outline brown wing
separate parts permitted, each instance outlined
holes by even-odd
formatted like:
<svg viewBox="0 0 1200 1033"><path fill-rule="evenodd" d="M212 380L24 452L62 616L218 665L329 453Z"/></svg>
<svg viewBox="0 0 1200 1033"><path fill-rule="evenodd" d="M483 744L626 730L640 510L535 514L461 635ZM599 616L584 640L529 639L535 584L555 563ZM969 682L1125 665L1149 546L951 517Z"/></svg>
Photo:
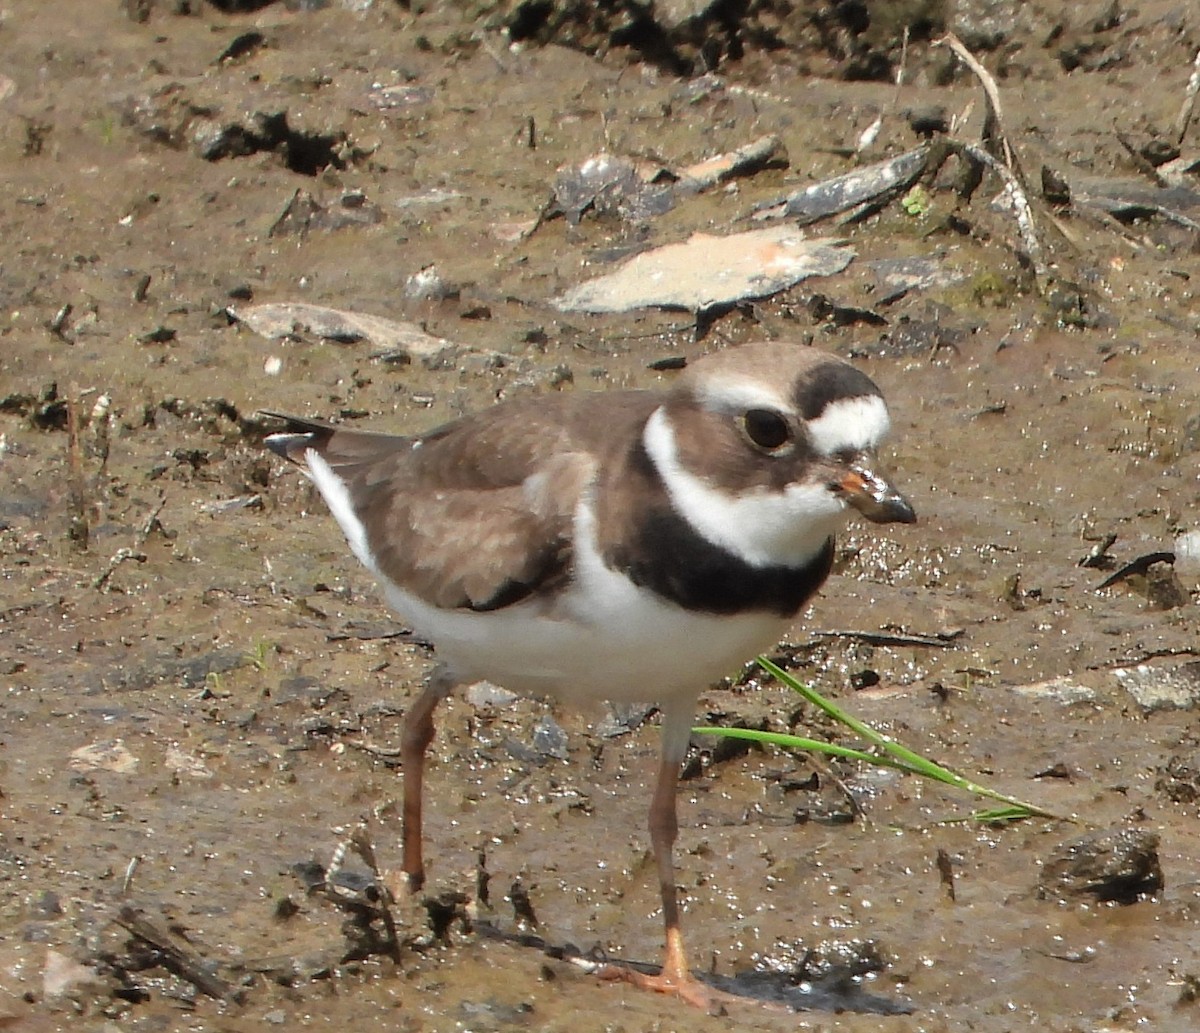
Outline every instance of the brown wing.
<svg viewBox="0 0 1200 1033"><path fill-rule="evenodd" d="M506 403L446 425L420 437L408 438L344 429L320 422L286 417L289 432L268 438L270 448L301 464L308 448L319 452L344 482L379 570L399 586L441 609L498 610L566 582L571 573L573 521L578 501L596 475L598 457L632 438L656 402L655 396L637 392L559 396Z"/></svg>

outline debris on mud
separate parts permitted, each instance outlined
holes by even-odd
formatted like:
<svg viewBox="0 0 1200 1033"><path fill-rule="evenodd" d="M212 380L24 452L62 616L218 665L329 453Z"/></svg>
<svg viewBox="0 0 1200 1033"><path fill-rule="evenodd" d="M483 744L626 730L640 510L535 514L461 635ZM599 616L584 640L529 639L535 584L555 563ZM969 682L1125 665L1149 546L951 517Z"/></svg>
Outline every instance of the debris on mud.
<svg viewBox="0 0 1200 1033"><path fill-rule="evenodd" d="M1157 610L1170 610L1189 604L1191 600L1174 569L1176 558L1174 552L1161 550L1141 555L1122 566L1096 587L1098 592L1121 584L1144 597L1151 608Z"/></svg>
<svg viewBox="0 0 1200 1033"><path fill-rule="evenodd" d="M1174 804L1193 804L1200 801L1200 754L1192 749L1186 752L1174 754L1156 770L1155 791Z"/></svg>
<svg viewBox="0 0 1200 1033"><path fill-rule="evenodd" d="M71 753L69 764L72 770L85 773L92 771L107 771L122 774L135 771L139 763L138 759L119 739L114 741L94 743L78 748Z"/></svg>
<svg viewBox="0 0 1200 1033"><path fill-rule="evenodd" d="M718 983L723 989L757 999L786 1005L797 1010L844 1010L873 1015L906 1015L914 1010L910 1002L881 996L867 989L869 979L885 970L889 962L876 941L830 940L814 946L803 943L776 942L771 950L756 958L755 968Z"/></svg>
<svg viewBox="0 0 1200 1033"><path fill-rule="evenodd" d="M677 170L677 189L681 191L697 192L727 181L739 176L749 175L761 170L787 168L789 164L788 154L782 140L777 135L767 135L726 153L719 154L687 167Z"/></svg>
<svg viewBox="0 0 1200 1033"><path fill-rule="evenodd" d="M224 1001L242 1002L246 990L236 987L216 973L217 965L202 958L181 938L162 928L143 911L131 905L123 905L114 920L127 930L131 937L129 954L118 965L115 957L108 960L128 979L135 973L161 966L210 997Z"/></svg>
<svg viewBox="0 0 1200 1033"><path fill-rule="evenodd" d="M384 217L382 210L359 191L346 191L331 205L321 203L309 191L297 189L269 231L271 237L301 236L314 231L334 231L350 227L372 226L382 221Z"/></svg>
<svg viewBox="0 0 1200 1033"><path fill-rule="evenodd" d="M830 1009L846 1033L878 1030L870 994L917 1009L888 1027L1191 1029L1195 983L1178 961L1194 954L1200 781L1195 729L1200 583L1196 361L1200 155L1196 4L792 3L625 2L354 3L164 0L68 5L9 0L0 91L0 163L11 196L0 276L0 693L0 1026L319 1024L348 1030L448 1022L641 1029L676 1021L678 1002L595 984L555 958L651 957L658 946L643 793L660 736L653 702L582 713L480 687L450 699L427 775L432 892L391 904L397 937L386 932L375 873L354 854L330 880L339 901L289 868L399 792L401 720L434 659L427 645L388 620L371 579L345 555L332 517L299 520L313 489L261 459L262 409L367 415L414 434L512 395L665 386L698 354L768 337L850 356L886 393L895 430L883 459L921 502L922 521L892 538L846 530L828 587L790 633L789 666L891 738L1018 793L1035 777L1040 800L1092 827L1152 830L1170 877L1151 906L1091 907L1113 866L1097 855L1076 907L1052 907L1032 893L1041 857L1071 868L1058 823L941 823L964 803L947 789L760 747L698 770L680 791L679 868L693 966L721 979L776 958L787 1004ZM642 251L708 234L682 304L707 303L735 230L795 227L818 198L813 235L842 239L857 257L834 276L763 294L740 288L698 342L694 319L651 308L565 311L548 300ZM675 199L670 211L633 223L599 191L571 201L578 224L546 220L548 185L588 155L622 155ZM702 713L819 736L829 726L765 679L734 678L705 692ZM528 887L540 933L480 936L484 876ZM158 939L247 998L240 1012L168 969ZM387 815L374 832L382 864L398 859L399 820ZM835 996L804 994L828 939ZM887 963L868 970L834 948L876 940ZM1132 844L1133 891L1157 882L1149 851ZM113 920L134 906L157 932L141 940ZM935 40L953 30L993 83ZM1098 590L1128 558L1174 552ZM845 209L831 201L865 178L876 183ZM939 882L936 851L945 849L957 900ZM694 1015L695 1033L728 1029L731 1019ZM284 304L253 331L254 310L262 300Z"/></svg>
<svg viewBox="0 0 1200 1033"><path fill-rule="evenodd" d="M800 225L806 225L858 208L868 211L877 210L917 180L929 168L931 152L929 147L923 146L902 154L795 191L783 198L761 202L752 210L752 217L757 220L784 218L795 220Z"/></svg>
<svg viewBox="0 0 1200 1033"><path fill-rule="evenodd" d="M1165 886L1158 851L1160 840L1159 834L1136 828L1128 827L1088 833L1061 844L1043 861L1039 884L1039 895L1049 898L1091 896L1100 901L1130 904L1159 893Z"/></svg>
<svg viewBox="0 0 1200 1033"><path fill-rule="evenodd" d="M415 325L372 315L305 303L281 303L229 308L230 315L256 333L271 339L293 338L306 334L344 344L365 341L385 351L375 357L391 362L416 359L431 368L451 363L463 349L449 341L429 335Z"/></svg>
<svg viewBox="0 0 1200 1033"><path fill-rule="evenodd" d="M1200 705L1200 663L1195 661L1174 667L1157 667L1143 664L1130 668L1117 668L1114 673L1119 684L1146 713L1167 709L1191 710Z"/></svg>
<svg viewBox="0 0 1200 1033"><path fill-rule="evenodd" d="M669 211L675 203L672 185L658 181L664 170L659 166L652 166L603 152L579 164L559 169L552 190L552 199L545 216L563 215L570 226L577 226L586 212L601 218L609 216L632 222L640 222Z"/></svg>
<svg viewBox="0 0 1200 1033"><path fill-rule="evenodd" d="M674 308L700 313L730 305L743 299L767 297L812 276L830 276L847 268L855 253L842 242L829 238L806 239L800 230L787 226L720 236L697 233L684 243L667 245L635 256L616 271L585 282L552 300L561 311L613 313L648 307Z"/></svg>
<svg viewBox="0 0 1200 1033"><path fill-rule="evenodd" d="M786 151L778 137L772 134L735 149L679 169L669 169L660 163L633 159L604 152L559 169L552 190L552 198L542 218L564 215L569 226L576 227L587 212L600 219L609 217L632 223L644 223L671 210L682 196L700 192L730 179L769 168L786 168L788 163Z"/></svg>
<svg viewBox="0 0 1200 1033"><path fill-rule="evenodd" d="M266 152L278 154L284 165L292 171L311 176L328 167L343 168L349 155L347 136L343 131L315 132L295 128L289 121L286 109L270 107L253 108L243 115L224 116L217 98L211 101L197 100L189 87L176 80L149 93L130 97L124 106L122 116L126 124L151 141L176 149L188 149L204 160L214 162Z"/></svg>

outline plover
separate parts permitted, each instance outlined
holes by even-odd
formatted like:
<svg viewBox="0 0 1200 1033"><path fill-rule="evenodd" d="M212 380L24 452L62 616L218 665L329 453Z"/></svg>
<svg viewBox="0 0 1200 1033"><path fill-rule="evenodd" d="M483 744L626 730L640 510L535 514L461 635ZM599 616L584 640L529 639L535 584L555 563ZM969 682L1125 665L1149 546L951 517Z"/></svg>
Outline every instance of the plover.
<svg viewBox="0 0 1200 1033"><path fill-rule="evenodd" d="M375 575L393 609L434 647L441 664L406 712L401 748L404 780L402 871L412 891L423 885L422 792L426 751L434 735L434 709L455 687L485 679L519 693L581 700L650 701L661 707L662 749L648 822L661 890L666 939L663 970L654 976L617 965L600 966L600 974L708 1005L714 992L689 972L681 930L672 855L677 830L676 787L699 692L778 641L831 571L835 534L855 512L877 523L915 521L914 509L877 469L876 451L889 429L889 413L879 389L864 372L837 357L801 345L773 342L737 347L700 358L664 392L631 390L569 393L509 401L413 437L365 432L280 414L288 430L267 437L269 448L304 468L328 504L356 557Z"/></svg>

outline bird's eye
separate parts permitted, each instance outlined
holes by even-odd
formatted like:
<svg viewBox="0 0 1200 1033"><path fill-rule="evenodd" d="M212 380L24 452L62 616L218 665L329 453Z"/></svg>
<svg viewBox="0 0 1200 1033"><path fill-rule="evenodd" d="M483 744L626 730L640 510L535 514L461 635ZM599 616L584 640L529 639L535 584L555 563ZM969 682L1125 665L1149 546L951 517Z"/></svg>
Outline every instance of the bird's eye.
<svg viewBox="0 0 1200 1033"><path fill-rule="evenodd" d="M750 409L745 413L743 418L746 434L755 445L767 450L776 450L789 441L791 434L787 422L779 413L764 409Z"/></svg>

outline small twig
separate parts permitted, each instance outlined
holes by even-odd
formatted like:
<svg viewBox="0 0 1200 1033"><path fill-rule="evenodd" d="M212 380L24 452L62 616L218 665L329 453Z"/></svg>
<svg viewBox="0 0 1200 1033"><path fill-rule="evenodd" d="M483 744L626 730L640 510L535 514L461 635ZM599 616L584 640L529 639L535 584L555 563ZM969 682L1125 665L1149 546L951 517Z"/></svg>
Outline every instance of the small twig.
<svg viewBox="0 0 1200 1033"><path fill-rule="evenodd" d="M1169 185L1153 164L1142 156L1134 142L1123 132L1115 129L1115 136L1138 171L1153 181L1156 187L1164 188Z"/></svg>
<svg viewBox="0 0 1200 1033"><path fill-rule="evenodd" d="M948 647L957 636L917 634L895 632L848 629L832 629L830 630L816 630L811 633L816 637L850 638L874 645Z"/></svg>
<svg viewBox="0 0 1200 1033"><path fill-rule="evenodd" d="M51 334L67 343L71 343L66 335L66 324L73 310L73 305L68 302L61 306L51 320L47 322L46 328Z"/></svg>
<svg viewBox="0 0 1200 1033"><path fill-rule="evenodd" d="M855 148L855 154L860 155L873 145L877 139L885 118L893 112L897 106L901 92L906 68L909 38L909 27L904 25L900 60L894 78L895 89L886 107L859 136Z"/></svg>
<svg viewBox="0 0 1200 1033"><path fill-rule="evenodd" d="M1096 587L1096 591L1107 589L1132 576L1145 574L1149 567L1157 563L1175 564L1176 557L1173 552L1159 551L1140 556L1116 571Z"/></svg>
<svg viewBox="0 0 1200 1033"><path fill-rule="evenodd" d="M154 508L149 515L139 531L135 544L139 547L143 545L156 528L160 526L159 518L166 502L166 495L162 494Z"/></svg>
<svg viewBox="0 0 1200 1033"><path fill-rule="evenodd" d="M147 556L140 550L159 523L159 516L165 506L166 498L165 494L159 497L158 502L137 532L133 546L120 548L112 557L103 572L94 579L92 586L96 590L104 587L120 564L130 559L145 563Z"/></svg>
<svg viewBox="0 0 1200 1033"><path fill-rule="evenodd" d="M79 393L72 389L67 401L68 525L68 537L79 552L86 552L89 540L89 534L80 443Z"/></svg>
<svg viewBox="0 0 1200 1033"><path fill-rule="evenodd" d="M345 739L344 745L361 751L371 756L386 760L399 759L403 751L399 748L385 747L379 746L364 740Z"/></svg>
<svg viewBox="0 0 1200 1033"><path fill-rule="evenodd" d="M933 45L946 45L959 57L979 80L988 103L988 109L983 132L983 139L989 143L994 141L1000 149L999 158L1023 184L1024 176L1015 152L1011 145L1004 122L999 90L993 77L956 35L948 33Z"/></svg>
<svg viewBox="0 0 1200 1033"><path fill-rule="evenodd" d="M133 879L141 859L141 855L134 855L127 865L124 875L121 891L121 895L127 895L132 886Z"/></svg>
<svg viewBox="0 0 1200 1033"><path fill-rule="evenodd" d="M338 842L331 856L330 861L325 871L325 891L328 895L340 898L343 894L337 883L337 877L340 873L350 848L350 840L348 836ZM341 831L335 828L334 832Z"/></svg>
<svg viewBox="0 0 1200 1033"><path fill-rule="evenodd" d="M376 857L366 821L362 821L335 848L325 874L325 893L335 900L350 900L354 896L346 894L337 883L337 877L343 866L348 853L353 852L366 864L371 873L378 900L372 904L383 922L388 939L389 955L398 965L401 959L401 945L394 917L391 910L391 895L384 884L383 874Z"/></svg>
<svg viewBox="0 0 1200 1033"><path fill-rule="evenodd" d="M701 191L739 175L749 174L773 163L787 165L787 154L778 136L767 135L731 151L716 155L678 171L679 180L676 188L692 191Z"/></svg>
<svg viewBox="0 0 1200 1033"><path fill-rule="evenodd" d="M98 397L90 413L89 422L91 433L88 450L90 456L99 460L100 466L98 481L104 477L110 453L110 412L113 398L105 392Z"/></svg>
<svg viewBox="0 0 1200 1033"><path fill-rule="evenodd" d="M991 74L953 33L948 33L934 44L946 45L964 62L980 81L987 103L987 110L982 135L986 148L963 142L960 146L962 150L998 173L1006 184L1002 196L1013 210L1026 251L1034 267L1040 289L1044 287L1050 271L1044 259L1032 208L1027 195L1028 182L1004 122L999 90ZM1079 246L1063 222L1051 215L1048 219L1070 244Z"/></svg>
<svg viewBox="0 0 1200 1033"><path fill-rule="evenodd" d="M999 401L990 405L974 410L965 414L964 418L969 421L989 415L998 415L1006 413L1007 409L1007 402L1003 401Z"/></svg>
<svg viewBox="0 0 1200 1033"><path fill-rule="evenodd" d="M1091 666L1088 670L1112 670L1146 663L1151 660L1178 657L1191 657L1200 655L1200 648L1180 647L1170 647L1159 649L1139 651L1135 654L1126 654L1126 656L1103 665Z"/></svg>
<svg viewBox="0 0 1200 1033"><path fill-rule="evenodd" d="M93 580L92 587L96 589L103 589L120 564L129 560L134 560L140 563L147 560L146 554L128 547L121 547L114 553L104 571Z"/></svg>
<svg viewBox="0 0 1200 1033"><path fill-rule="evenodd" d="M960 144L964 152L996 171L1005 182L1003 196L1012 208L1026 252L1040 281L1044 281L1050 273L1043 256L1042 248L1037 232L1032 209L1019 177L1014 170L977 145L964 142Z"/></svg>
<svg viewBox="0 0 1200 1033"><path fill-rule="evenodd" d="M363 821L351 835L351 844L371 872L379 898L379 908L390 946L390 956L398 965L401 960L400 940L391 907L391 896L384 884L382 871L377 861L367 824Z"/></svg>
<svg viewBox="0 0 1200 1033"><path fill-rule="evenodd" d="M838 776L826 759L815 751L808 755L808 761L840 792L847 803L854 818L868 826L872 825L871 820L861 803L845 780Z"/></svg>
<svg viewBox="0 0 1200 1033"><path fill-rule="evenodd" d="M178 945L169 933L159 928L139 909L126 905L121 908L115 921L138 939L148 944L162 955L162 964L170 971L196 986L200 991L217 1000L232 1000L240 1003L245 993L208 971L202 958Z"/></svg>

